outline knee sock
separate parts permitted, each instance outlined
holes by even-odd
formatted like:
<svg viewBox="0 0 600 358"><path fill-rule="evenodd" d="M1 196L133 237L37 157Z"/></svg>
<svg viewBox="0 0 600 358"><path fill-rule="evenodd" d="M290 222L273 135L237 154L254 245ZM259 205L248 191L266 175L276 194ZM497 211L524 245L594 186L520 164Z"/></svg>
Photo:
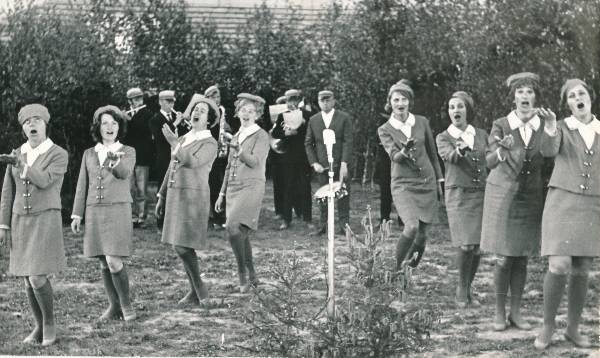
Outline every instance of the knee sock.
<svg viewBox="0 0 600 358"><path fill-rule="evenodd" d="M189 249L184 253L179 255L183 262L184 267L188 276L192 289L196 295L199 299L203 299L208 296L208 292L206 287L202 281L200 275L198 261L196 253L194 249Z"/></svg>
<svg viewBox="0 0 600 358"><path fill-rule="evenodd" d="M555 325L555 319L564 291L566 280L566 274L555 274L549 271L545 275L543 286L544 317L544 327L554 329ZM552 337L547 337L548 341Z"/></svg>
<svg viewBox="0 0 600 358"><path fill-rule="evenodd" d="M244 246L245 258L246 266L248 270L249 280L252 284L256 284L257 282L256 273L254 267L253 260L253 256L251 244L249 239L249 235L246 234L244 240Z"/></svg>
<svg viewBox="0 0 600 358"><path fill-rule="evenodd" d="M114 286L119 298L119 300L123 314L124 320L132 320L136 318L135 312L133 310L131 306L130 300L129 283L129 278L125 266L124 264L122 268L119 272L111 273L112 279Z"/></svg>
<svg viewBox="0 0 600 358"><path fill-rule="evenodd" d="M240 285L246 285L247 282L246 277L246 267L245 250L245 246L243 241L241 235L237 234L229 234L229 240L237 262L239 279L240 279Z"/></svg>
<svg viewBox="0 0 600 358"><path fill-rule="evenodd" d="M510 284L511 269L510 265L506 265L501 263L496 263L495 268L494 274L496 303L496 315L499 317L505 317L505 305L508 292L509 282ZM511 260L508 258L504 258L504 260Z"/></svg>
<svg viewBox="0 0 600 358"><path fill-rule="evenodd" d="M473 299L471 297L471 287L478 269L480 262L481 255L478 253L473 253L472 261L471 265L471 269L469 277L468 286L468 295L469 299Z"/></svg>
<svg viewBox="0 0 600 358"><path fill-rule="evenodd" d="M516 315L513 317L517 319L521 316L520 315L521 302L523 293L525 286L527 274L527 265L528 257L518 257L514 259L511 271L510 279L511 303L511 309L510 311L512 315Z"/></svg>
<svg viewBox="0 0 600 358"><path fill-rule="evenodd" d="M45 284L39 288L33 290L41 311L43 323L43 340L42 345L44 346L52 344L56 339L56 332L54 319L53 300L53 291L49 280L46 280Z"/></svg>
<svg viewBox="0 0 600 358"><path fill-rule="evenodd" d="M473 258L473 250L463 250L462 248L458 248L456 260L456 265L458 269L458 282L456 294L456 300L464 303L468 302L468 296L469 280L471 273L471 269Z"/></svg>
<svg viewBox="0 0 600 358"><path fill-rule="evenodd" d="M402 268L402 264L407 255L408 252L412 245L414 240L405 236L404 234L400 234L400 236L396 244L396 252L395 250L396 258L396 270L400 270Z"/></svg>
<svg viewBox="0 0 600 358"><path fill-rule="evenodd" d="M35 327L29 336L25 338L24 343L41 342L42 338L43 330L43 317L41 309L39 304L35 296L34 290L28 283L26 290L27 297L35 320Z"/></svg>
<svg viewBox="0 0 600 358"><path fill-rule="evenodd" d="M581 316L585 303L586 295L588 287L588 273L584 274L571 274L569 278L568 297L568 318L567 331L574 334L578 332L578 328Z"/></svg>
<svg viewBox="0 0 600 358"><path fill-rule="evenodd" d="M102 268L102 274L103 282L105 289L109 302L109 306L107 310L100 318L101 320L105 319L116 318L121 314L121 310L120 306L119 297L113 282L111 274L109 268Z"/></svg>

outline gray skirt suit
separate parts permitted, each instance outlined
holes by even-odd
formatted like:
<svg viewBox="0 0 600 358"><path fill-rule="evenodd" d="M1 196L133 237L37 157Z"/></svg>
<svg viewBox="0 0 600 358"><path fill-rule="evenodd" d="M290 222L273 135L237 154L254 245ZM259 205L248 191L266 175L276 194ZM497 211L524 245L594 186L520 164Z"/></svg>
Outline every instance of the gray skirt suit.
<svg viewBox="0 0 600 358"><path fill-rule="evenodd" d="M211 135L202 139L193 141L188 145L180 147L176 154L172 155L169 167L159 191L159 195L165 199L165 216L161 241L168 244L197 249L202 249L206 246L208 222L210 211L210 192L208 178L214 161L217 155L217 142ZM181 137L179 142L183 144L183 137Z"/></svg>
<svg viewBox="0 0 600 358"><path fill-rule="evenodd" d="M221 192L225 187L226 198L227 226L232 225L241 224L253 230L257 229L265 188L265 169L267 157L269 150L269 135L264 130L260 129L250 135L239 145L248 157L248 161L244 162L237 154L237 150L231 150L229 156L227 168L226 167L225 180ZM231 141L237 141L239 137L239 131L234 137Z"/></svg>
<svg viewBox="0 0 600 358"><path fill-rule="evenodd" d="M47 151L39 155L24 174L24 166L17 168L8 164L5 174L0 203L0 227L11 230L11 241L9 267L9 273L18 276L44 275L62 271L66 266L62 226L60 193L68 162L68 153L63 149L53 143ZM25 164L28 156L17 149L16 154L20 159Z"/></svg>
<svg viewBox="0 0 600 358"><path fill-rule="evenodd" d="M483 129L475 128L474 144L472 150L468 151L463 155L458 152L456 144L458 140L447 131L440 133L436 138L439 154L445 164L445 200L452 243L454 246L475 245L480 245L484 198L487 170L485 157L487 146L487 134Z"/></svg>
<svg viewBox="0 0 600 358"><path fill-rule="evenodd" d="M571 128L563 121L559 121L556 135L552 136L545 132L542 137L541 151L544 156L555 157L555 164L550 182L542 219L542 255L579 256L596 257L600 256L600 134L596 133L591 147L589 149L576 128ZM597 127L600 131L600 122Z"/></svg>
<svg viewBox="0 0 600 358"><path fill-rule="evenodd" d="M438 221L438 205L437 190L438 180L443 179L433 136L427 118L415 114L415 123L411 131L411 136L415 141L415 145L411 151L414 161L404 158L394 162L394 155L401 150L408 139L402 131L393 127L389 121L378 128L378 133L381 143L391 159L391 189L393 201L399 216L405 223L415 219L425 223L434 223Z"/></svg>
<svg viewBox="0 0 600 358"><path fill-rule="evenodd" d="M107 158L102 164L94 147L87 149L83 154L73 208L72 216L85 217L85 224L83 250L86 257L108 256L130 256L132 248L133 233L130 185L130 181L135 165L136 153L134 148L124 145L120 149L124 154L113 168Z"/></svg>

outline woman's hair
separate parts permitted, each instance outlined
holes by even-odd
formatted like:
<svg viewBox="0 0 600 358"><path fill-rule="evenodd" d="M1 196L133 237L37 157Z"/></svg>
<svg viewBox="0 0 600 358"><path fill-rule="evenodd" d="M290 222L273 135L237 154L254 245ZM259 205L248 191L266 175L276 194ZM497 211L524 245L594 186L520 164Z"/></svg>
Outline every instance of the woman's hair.
<svg viewBox="0 0 600 358"><path fill-rule="evenodd" d="M595 93L594 89L583 81L579 79L567 79L561 88L560 95L560 106L568 107L567 102L567 96L569 91L577 85L581 85L585 88L589 95L592 103L593 104L595 100Z"/></svg>
<svg viewBox="0 0 600 358"><path fill-rule="evenodd" d="M117 107L111 106L106 106L98 109L94 114L93 121L92 125L90 129L90 133L93 139L97 143L102 143L102 137L100 131L101 122L101 118L103 114L108 114L112 116L119 126L117 135L116 140L121 140L125 136L127 129L127 121L121 111Z"/></svg>
<svg viewBox="0 0 600 358"><path fill-rule="evenodd" d="M201 101L197 102L192 109L192 113L194 112L193 111L199 104L204 103L207 105L208 109L207 125L206 125L208 129L212 127L215 123L217 119L217 114L212 106L205 102Z"/></svg>
<svg viewBox="0 0 600 358"><path fill-rule="evenodd" d="M237 115L240 109L247 104L252 104L256 109L256 113L257 111L258 118L262 117L264 112L264 105L256 101L251 100L246 98L239 98L235 103L235 111L236 115Z"/></svg>

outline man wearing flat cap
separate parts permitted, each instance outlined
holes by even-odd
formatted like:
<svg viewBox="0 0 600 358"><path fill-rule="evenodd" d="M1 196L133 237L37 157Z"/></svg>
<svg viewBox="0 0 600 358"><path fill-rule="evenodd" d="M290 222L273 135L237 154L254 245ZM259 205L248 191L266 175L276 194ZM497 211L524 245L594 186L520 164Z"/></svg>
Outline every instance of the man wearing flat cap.
<svg viewBox="0 0 600 358"><path fill-rule="evenodd" d="M333 149L334 180L349 183L348 177L349 173L348 167L352 156L352 141L353 137L352 120L349 114L335 109L335 100L333 92L326 90L318 92L318 103L321 111L310 118L307 129L305 140L305 149L310 164L316 174L320 187L328 183L328 169L329 165L326 148L323 138L323 129L332 129L335 133L335 142ZM350 185L346 185L348 191L348 195L341 198L337 201L338 207L338 233L343 234L345 225L349 224L349 193ZM327 210L326 203L321 203L320 208L321 212L319 227L311 234L320 235L326 233L327 221Z"/></svg>
<svg viewBox="0 0 600 358"><path fill-rule="evenodd" d="M151 110L144 104L144 96L143 91L139 88L130 88L126 94L130 109L126 112L130 118L128 125L126 137L123 139L123 143L134 148L136 152L136 160L134 172L131 178L131 190L134 201L132 217L134 226L136 227L140 226L144 223L146 216L146 201L147 187L150 169L154 162L154 145L150 128L150 124L153 114Z"/></svg>
<svg viewBox="0 0 600 358"><path fill-rule="evenodd" d="M190 130L184 124L182 113L174 111L175 97L175 92L171 90L164 90L159 93L158 98L160 109L153 116L150 122L150 129L154 140L155 154L155 168L157 181L161 183L168 169L171 156L171 148L162 131L163 126L166 124L172 132L179 136L186 134ZM157 225L162 229L162 219L157 219Z"/></svg>
<svg viewBox="0 0 600 358"><path fill-rule="evenodd" d="M279 144L282 151L278 166L281 182L281 209L282 223L279 229L284 230L288 228L292 219L292 208L296 208L296 213L302 216L305 223L312 228L312 209L310 179L310 169L304 145L307 125L311 113L299 109L298 106L302 99L301 92L295 89L291 89L285 92L286 103L288 108L286 112L280 113L271 132L272 137L280 140Z"/></svg>

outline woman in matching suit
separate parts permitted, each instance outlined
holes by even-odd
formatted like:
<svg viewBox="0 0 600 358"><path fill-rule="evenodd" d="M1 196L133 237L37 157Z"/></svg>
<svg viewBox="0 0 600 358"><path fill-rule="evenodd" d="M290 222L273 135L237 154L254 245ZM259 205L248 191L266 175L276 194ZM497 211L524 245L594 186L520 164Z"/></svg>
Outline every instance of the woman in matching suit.
<svg viewBox="0 0 600 358"><path fill-rule="evenodd" d="M56 339L56 330L54 320L53 292L48 275L59 272L64 269L66 263L63 240L60 193L64 175L67 169L68 155L66 151L52 142L48 135L48 127L50 115L46 107L39 104L32 104L22 107L18 114L18 120L27 139L25 143L10 156L5 174L0 203L0 242L8 242L10 249L9 273L24 278L28 300L35 319L35 328L22 342L27 343L41 342L42 346L52 345Z"/></svg>
<svg viewBox="0 0 600 358"><path fill-rule="evenodd" d="M568 277L568 296L567 326L564 337L578 347L587 348L591 346L589 339L580 334L579 325L587 294L589 271L594 257L600 256L600 242L597 229L600 225L600 121L591 113L591 106L595 98L592 88L579 79L571 79L566 81L561 90L561 103L568 106L572 115L557 123L555 114L548 110L542 109L538 112L545 118L544 132L541 139L541 153L545 156L555 158L555 166L551 177L542 220L542 255L548 257L548 270L544 279L544 323L534 343L536 348L542 350L550 345L555 326L555 319Z"/></svg>
<svg viewBox="0 0 600 358"><path fill-rule="evenodd" d="M388 93L386 111L391 109L392 114L387 122L378 128L378 134L382 144L391 159L391 188L393 200L404 227L396 246L396 269L400 270L405 262L412 267L417 267L425 249L426 239L426 230L429 225L437 221L438 209L438 196L440 192L439 182L443 180L441 169L439 164L433 136L428 120L424 117L410 113L414 98L414 94L411 88L405 83L401 81L391 87Z"/></svg>
<svg viewBox="0 0 600 358"><path fill-rule="evenodd" d="M82 220L85 216L84 256L99 258L103 281L109 303L108 309L100 316L98 320L121 319L128 321L136 319L136 314L130 302L129 281L124 259L131 255L133 231L130 186L131 175L134 169L136 156L135 149L120 143L126 132L126 116L116 106L108 105L99 108L94 112L91 134L97 144L83 153L73 207L71 228L74 233L80 233Z"/></svg>
<svg viewBox="0 0 600 358"><path fill-rule="evenodd" d="M237 261L240 289L242 293L248 292L250 284L254 285L258 284L252 257L252 250L249 238L250 232L257 229L261 206L265 188L265 169L266 161L269 150L269 135L255 123L263 115L265 100L259 96L243 93L238 95L236 103L236 114L241 120L241 128L233 137L230 144L230 152L224 181L215 208L216 212L221 212L225 206L227 214L226 232Z"/></svg>
<svg viewBox="0 0 600 358"><path fill-rule="evenodd" d="M452 244L457 247L456 261L459 277L456 293L455 301L459 307L464 308L470 303L477 304L472 297L471 286L479 265L480 257L479 247L481 236L481 227L485 187L487 172L485 157L487 146L487 132L469 124L473 119L473 98L465 92L459 91L453 94L448 103L448 114L452 122L446 131L439 134L436 139L439 154L445 164L445 199Z"/></svg>
<svg viewBox="0 0 600 358"><path fill-rule="evenodd" d="M218 123L220 114L219 108L213 100L201 95L194 95L188 107L191 108L190 120L192 129L180 138L165 124L162 129L164 135L171 148L171 163L160 188L156 208L157 217L165 217L162 235L162 242L171 244L182 261L190 284L190 291L178 302L182 304L189 303L198 304L200 300L208 298L208 289L200 277L198 259L195 250L205 247L210 209L210 201L209 174L214 161L217 155L217 142L212 136L209 129L213 123Z"/></svg>
<svg viewBox="0 0 600 358"><path fill-rule="evenodd" d="M481 249L496 255L494 279L495 285L496 306L493 327L498 332L507 328L507 317L505 311L505 304L510 286L510 312L508 316L508 323L519 329L530 330L532 326L522 318L520 307L526 281L528 257L537 251L541 232L541 221L543 205L543 187L542 174L543 158L540 152L540 146L544 123L537 115L535 105L539 98L539 76L527 72L511 75L507 80L507 84L510 89L509 97L517 107L505 117L495 120L489 138L486 159L489 170L485 192L481 242Z"/></svg>

